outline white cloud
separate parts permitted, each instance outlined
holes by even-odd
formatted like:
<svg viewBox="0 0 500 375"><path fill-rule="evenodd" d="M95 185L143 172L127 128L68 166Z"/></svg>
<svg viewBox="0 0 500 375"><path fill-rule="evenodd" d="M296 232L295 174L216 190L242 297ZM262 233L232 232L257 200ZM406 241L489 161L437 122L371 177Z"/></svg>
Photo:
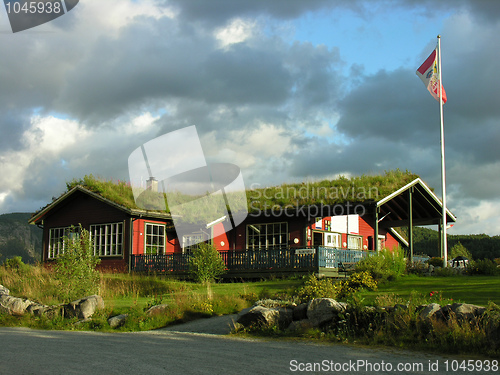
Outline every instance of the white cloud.
<svg viewBox="0 0 500 375"><path fill-rule="evenodd" d="M227 26L216 29L214 33L216 39L219 41L220 47L226 48L232 44L244 42L246 40L252 37L255 31L257 24L255 21L249 20L245 20L240 18L236 18L230 22Z"/></svg>

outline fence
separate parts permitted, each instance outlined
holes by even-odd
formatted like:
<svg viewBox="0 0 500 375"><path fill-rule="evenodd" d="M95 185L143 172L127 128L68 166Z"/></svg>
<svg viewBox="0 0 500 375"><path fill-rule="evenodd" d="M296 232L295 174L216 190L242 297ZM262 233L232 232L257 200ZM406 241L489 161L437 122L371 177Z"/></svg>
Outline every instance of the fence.
<svg viewBox="0 0 500 375"><path fill-rule="evenodd" d="M289 249L277 249L220 251L221 256L229 272L266 270L279 271L299 271L318 272L319 268L338 268L339 262L348 263L355 263L367 256L370 252L358 250L350 250L319 247L317 248ZM131 269L136 272L156 272L160 273L179 272L187 273L189 269L189 254L174 253L162 255L131 255Z"/></svg>

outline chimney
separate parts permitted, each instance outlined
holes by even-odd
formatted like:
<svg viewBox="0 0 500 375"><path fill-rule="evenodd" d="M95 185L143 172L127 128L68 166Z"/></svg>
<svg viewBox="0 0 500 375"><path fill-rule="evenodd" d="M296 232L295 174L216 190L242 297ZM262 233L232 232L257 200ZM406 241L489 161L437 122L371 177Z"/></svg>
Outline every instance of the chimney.
<svg viewBox="0 0 500 375"><path fill-rule="evenodd" d="M158 192L158 181L153 177L151 177L147 180L146 185L146 190L149 190L153 192Z"/></svg>

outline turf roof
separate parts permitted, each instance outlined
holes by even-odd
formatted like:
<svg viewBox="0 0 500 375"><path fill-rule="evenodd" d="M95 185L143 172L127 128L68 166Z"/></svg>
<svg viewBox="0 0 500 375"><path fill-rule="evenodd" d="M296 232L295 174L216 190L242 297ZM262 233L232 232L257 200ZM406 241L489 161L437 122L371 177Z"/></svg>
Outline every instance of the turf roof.
<svg viewBox="0 0 500 375"><path fill-rule="evenodd" d="M342 204L348 202L358 202L377 201L385 197L419 177L419 176L408 171L403 171L396 169L377 175L364 175L350 178L343 176L333 180L311 181L300 183L293 183L261 188L247 189L247 207L250 212L271 209L304 206ZM114 181L97 178L92 175L87 175L81 179L75 179L67 183L68 191L79 185L115 203L131 209L139 209L134 200L132 189L129 183L122 181ZM165 212L169 212L168 205Z"/></svg>

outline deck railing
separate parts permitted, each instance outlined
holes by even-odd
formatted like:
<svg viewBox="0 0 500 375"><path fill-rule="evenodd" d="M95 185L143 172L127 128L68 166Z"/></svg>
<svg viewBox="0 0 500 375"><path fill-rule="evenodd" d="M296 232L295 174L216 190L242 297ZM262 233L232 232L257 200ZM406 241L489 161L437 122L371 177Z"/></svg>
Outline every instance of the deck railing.
<svg viewBox="0 0 500 375"><path fill-rule="evenodd" d="M332 248L318 247L318 266L326 268L339 268L339 262L346 263L357 263L362 259L370 255L376 253L361 250L357 250L337 249Z"/></svg>
<svg viewBox="0 0 500 375"><path fill-rule="evenodd" d="M304 270L317 271L319 267L328 268L338 268L339 262L346 263L355 263L372 253L360 250L353 250L319 247L315 248L289 249L237 250L221 251L219 252L225 264L228 271L275 270ZM189 254L173 253L174 254L156 255L131 255L131 269L136 272L159 272L163 273L174 272L189 272Z"/></svg>

